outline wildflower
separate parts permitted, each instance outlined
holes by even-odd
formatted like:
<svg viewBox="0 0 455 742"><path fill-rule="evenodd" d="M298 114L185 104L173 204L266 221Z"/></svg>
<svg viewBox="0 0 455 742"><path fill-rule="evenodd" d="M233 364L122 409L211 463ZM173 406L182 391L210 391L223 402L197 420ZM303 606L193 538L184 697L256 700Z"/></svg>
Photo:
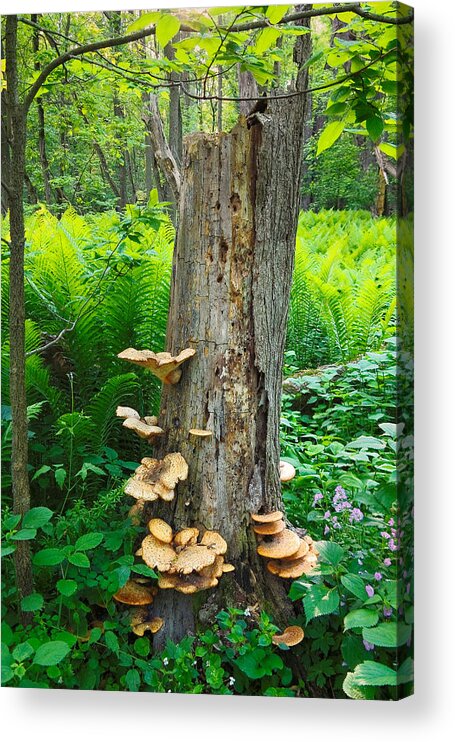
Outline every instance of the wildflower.
<svg viewBox="0 0 455 742"><path fill-rule="evenodd" d="M390 607L384 607L383 612L384 617L386 617L387 618L391 616L393 612L393 609Z"/></svg>
<svg viewBox="0 0 455 742"><path fill-rule="evenodd" d="M359 522L363 520L364 516L363 512L358 508L353 508L349 517L349 521L352 523L353 522Z"/></svg>
<svg viewBox="0 0 455 742"><path fill-rule="evenodd" d="M331 515L330 511L326 511L324 514L324 519L326 520L330 519Z"/></svg>
<svg viewBox="0 0 455 742"><path fill-rule="evenodd" d="M392 562L390 558L388 557L386 557L383 561L384 565L387 567L391 566Z"/></svg>
<svg viewBox="0 0 455 742"><path fill-rule="evenodd" d="M313 502L313 508L317 503L317 502L324 498L322 493L317 493L314 495Z"/></svg>
<svg viewBox="0 0 455 742"><path fill-rule="evenodd" d="M394 522L394 518L390 518L388 522L389 527L390 526L394 526L395 520Z"/></svg>
<svg viewBox="0 0 455 742"><path fill-rule="evenodd" d="M330 531L330 529L328 525L326 525L324 529L324 535L327 535Z"/></svg>
<svg viewBox="0 0 455 742"><path fill-rule="evenodd" d="M351 503L346 500L342 500L344 501L338 502L334 505L334 508L336 512L340 512L344 510L351 509L352 507Z"/></svg>
<svg viewBox="0 0 455 742"><path fill-rule="evenodd" d="M372 596L376 593L375 592L374 588L370 585L366 585L365 588L367 594L369 598L374 597Z"/></svg>
<svg viewBox="0 0 455 742"><path fill-rule="evenodd" d="M385 539L389 539L391 538L389 533L388 533L384 531L382 532L381 533L381 537Z"/></svg>
<svg viewBox="0 0 455 742"><path fill-rule="evenodd" d="M388 542L388 546L389 550L394 551L398 550L396 549L398 548L393 539L390 539Z"/></svg>
<svg viewBox="0 0 455 742"><path fill-rule="evenodd" d="M333 516L332 521L332 527L335 529L341 529L342 527L342 526L338 521L338 520L337 516Z"/></svg>
<svg viewBox="0 0 455 742"><path fill-rule="evenodd" d="M166 657L164 657L163 660L163 665L166 666L168 665L169 661L170 660Z"/></svg>
<svg viewBox="0 0 455 742"><path fill-rule="evenodd" d="M377 581L383 580L382 579L382 574L379 572L375 572L374 577Z"/></svg>
<svg viewBox="0 0 455 742"><path fill-rule="evenodd" d="M339 497L341 499L345 499L347 496L345 490L339 484L335 489L335 495Z"/></svg>
<svg viewBox="0 0 455 742"><path fill-rule="evenodd" d="M248 608L247 607L244 611L244 615L247 617L251 616L251 610Z"/></svg>
<svg viewBox="0 0 455 742"><path fill-rule="evenodd" d="M363 642L364 646L367 651L371 651L374 650L375 646L374 644L367 641L368 640L363 640Z"/></svg>
<svg viewBox="0 0 455 742"><path fill-rule="evenodd" d="M235 682L235 678L231 676L229 678L229 685L232 686L233 686Z"/></svg>
<svg viewBox="0 0 455 742"><path fill-rule="evenodd" d="M362 559L358 559L358 563L361 567L363 565L363 561Z"/></svg>

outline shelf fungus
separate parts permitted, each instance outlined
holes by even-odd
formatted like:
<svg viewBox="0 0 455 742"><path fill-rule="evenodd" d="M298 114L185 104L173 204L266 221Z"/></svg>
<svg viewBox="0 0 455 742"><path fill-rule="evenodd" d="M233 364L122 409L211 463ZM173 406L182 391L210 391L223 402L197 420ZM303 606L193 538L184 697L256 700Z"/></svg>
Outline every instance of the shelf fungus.
<svg viewBox="0 0 455 742"><path fill-rule="evenodd" d="M155 353L149 350L137 350L133 348L128 348L117 355L119 358L138 365L148 370L160 379L164 384L176 384L180 379L182 373L181 364L192 357L197 352L191 348L187 348L181 351L178 355L174 356L167 352L163 352Z"/></svg>
<svg viewBox="0 0 455 742"><path fill-rule="evenodd" d="M317 563L318 552L311 537L307 534L302 538L285 526L283 515L279 510L266 514L252 514L253 528L259 539L257 553L261 556L268 559L267 568L269 572L284 579L296 579L304 574L308 574L313 570Z"/></svg>
<svg viewBox="0 0 455 742"><path fill-rule="evenodd" d="M158 419L154 416L146 416L142 419L138 412L132 408L119 406L116 410L116 416L123 419L123 427L131 430L137 434L140 438L145 439L152 443L155 437L160 435L164 432L162 428L157 425Z"/></svg>
<svg viewBox="0 0 455 742"><path fill-rule="evenodd" d="M127 483L124 492L138 500L153 501L160 499L170 502L174 497L174 491L178 482L186 479L188 475L188 466L181 453L175 452L166 455L162 460L146 457L141 460L141 464Z"/></svg>
<svg viewBox="0 0 455 742"><path fill-rule="evenodd" d="M217 586L220 578L223 574L234 570L234 566L225 562L225 554L227 550L227 543L218 532L209 530L205 531L198 542L199 530L195 528L185 528L174 534L168 524L158 519L152 519L148 525L150 532L143 540L141 554L144 561L148 566L159 571L160 575L157 586L161 589L174 589L185 594L191 594Z"/></svg>
<svg viewBox="0 0 455 742"><path fill-rule="evenodd" d="M296 471L294 467L290 463L283 461L279 461L280 479L281 482L287 482L293 479L296 475Z"/></svg>
<svg viewBox="0 0 455 742"><path fill-rule="evenodd" d="M272 637L272 642L276 645L284 645L287 647L292 647L298 644L303 640L304 636L304 631L299 625L293 625L288 627L284 630L282 634L277 634Z"/></svg>
<svg viewBox="0 0 455 742"><path fill-rule="evenodd" d="M134 580L128 580L124 586L120 588L113 596L115 600L121 603L134 606L142 606L151 604L157 593L157 588L139 583Z"/></svg>
<svg viewBox="0 0 455 742"><path fill-rule="evenodd" d="M194 437L205 438L211 437L213 434L213 432L209 430L205 429L199 429L193 428L188 431L190 435Z"/></svg>
<svg viewBox="0 0 455 742"><path fill-rule="evenodd" d="M153 634L158 632L164 626L164 620L159 617L150 615L150 607L141 606L132 610L130 620L130 625L133 633L140 637L144 636L145 632L149 631Z"/></svg>

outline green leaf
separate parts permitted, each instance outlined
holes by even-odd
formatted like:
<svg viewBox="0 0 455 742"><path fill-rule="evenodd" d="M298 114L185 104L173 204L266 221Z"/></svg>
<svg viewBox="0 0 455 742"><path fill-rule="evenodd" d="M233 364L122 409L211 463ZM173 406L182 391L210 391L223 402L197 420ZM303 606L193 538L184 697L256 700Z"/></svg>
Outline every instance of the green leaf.
<svg viewBox="0 0 455 742"><path fill-rule="evenodd" d="M282 33L280 29L272 28L269 27L264 29L260 32L258 36L255 44L253 48L254 53L259 56L263 54L274 45L277 39Z"/></svg>
<svg viewBox="0 0 455 742"><path fill-rule="evenodd" d="M384 124L382 118L378 116L373 116L366 119L366 127L369 135L373 142L377 142L380 138L384 128Z"/></svg>
<svg viewBox="0 0 455 742"><path fill-rule="evenodd" d="M5 531L11 530L15 528L17 526L21 519L21 514L11 514L4 519L3 523L3 527Z"/></svg>
<svg viewBox="0 0 455 742"><path fill-rule="evenodd" d="M322 132L319 138L317 148L317 156L325 150L332 146L337 139L341 136L345 126L345 121L335 121L328 124Z"/></svg>
<svg viewBox="0 0 455 742"><path fill-rule="evenodd" d="M330 589L322 585L312 585L303 599L303 604L307 622L316 617L326 615L333 613L338 609L339 603L339 595L335 587Z"/></svg>
<svg viewBox="0 0 455 742"><path fill-rule="evenodd" d="M266 16L272 24L280 23L279 22L286 14L292 7L288 5L272 5L267 7Z"/></svg>
<svg viewBox="0 0 455 742"><path fill-rule="evenodd" d="M384 449L386 444L381 439L371 436L360 436L356 439L346 444L346 449L362 449L362 448L378 450Z"/></svg>
<svg viewBox="0 0 455 742"><path fill-rule="evenodd" d="M134 649L137 654L143 657L147 657L150 652L150 640L146 637L142 637L137 639L134 643Z"/></svg>
<svg viewBox="0 0 455 742"><path fill-rule="evenodd" d="M359 609L348 612L344 619L344 624L345 630L356 628L371 627L376 625L379 619L377 611L369 609Z"/></svg>
<svg viewBox="0 0 455 742"><path fill-rule="evenodd" d="M414 681L414 663L412 658L408 656L401 665L398 670L398 678L397 680L398 684L402 684Z"/></svg>
<svg viewBox="0 0 455 742"><path fill-rule="evenodd" d="M62 579L57 582L57 589L59 593L67 597L69 597L75 593L77 589L77 583L75 580L67 579Z"/></svg>
<svg viewBox="0 0 455 742"><path fill-rule="evenodd" d="M393 669L383 664L374 661L366 660L355 668L353 682L357 685L363 686L368 685L372 686L395 685L397 684L397 672Z"/></svg>
<svg viewBox="0 0 455 742"><path fill-rule="evenodd" d="M34 528L36 529L43 526L51 519L53 515L53 511L46 507L35 507L30 510L25 514L23 519L22 524L24 528Z"/></svg>
<svg viewBox="0 0 455 742"><path fill-rule="evenodd" d="M344 680L342 688L345 694L350 698L357 700L374 700L374 689L370 687L361 687L355 683L355 676L353 672L348 672Z"/></svg>
<svg viewBox="0 0 455 742"><path fill-rule="evenodd" d="M65 469L61 468L55 470L54 474L56 482L60 489L62 489L65 481L66 479L67 473Z"/></svg>
<svg viewBox="0 0 455 742"><path fill-rule="evenodd" d="M77 539L76 543L74 548L78 551L85 551L96 548L100 544L104 537L103 533L96 532L85 534Z"/></svg>
<svg viewBox="0 0 455 742"><path fill-rule="evenodd" d="M368 598L365 588L365 584L361 577L357 575L351 574L346 574L341 577L341 582L346 589L358 598L364 601Z"/></svg>
<svg viewBox="0 0 455 742"><path fill-rule="evenodd" d="M73 553L68 556L68 561L75 566L83 568L90 568L90 562L88 558L85 554L78 552Z"/></svg>
<svg viewBox="0 0 455 742"><path fill-rule="evenodd" d="M140 677L139 672L135 669L129 669L125 676L125 682L127 687L129 691L134 692L138 691L140 686Z"/></svg>
<svg viewBox="0 0 455 742"><path fill-rule="evenodd" d="M160 45L164 48L178 32L180 29L180 20L173 15L169 14L160 15L156 25L156 38Z"/></svg>
<svg viewBox="0 0 455 742"><path fill-rule="evenodd" d="M336 543L328 541L321 541L316 544L317 548L320 552L321 560L330 564L334 567L338 566L345 554L344 549Z"/></svg>
<svg viewBox="0 0 455 742"><path fill-rule="evenodd" d="M31 481L33 481L43 474L47 473L47 472L51 471L51 467L47 465L43 465L37 470L33 476Z"/></svg>
<svg viewBox="0 0 455 742"><path fill-rule="evenodd" d="M107 631L104 635L105 642L108 648L117 655L119 651L119 642L117 636L111 631Z"/></svg>
<svg viewBox="0 0 455 742"><path fill-rule="evenodd" d="M398 160L400 156L404 153L405 147L401 144L397 146L389 143L381 143L378 148L385 154L395 160Z"/></svg>
<svg viewBox="0 0 455 742"><path fill-rule="evenodd" d="M27 641L20 644L15 647L12 653L13 658L18 662L22 662L29 657L34 653L34 648Z"/></svg>
<svg viewBox="0 0 455 742"><path fill-rule="evenodd" d="M142 14L141 16L128 26L127 31L128 35L137 31L142 30L151 25L154 24L161 14L156 11Z"/></svg>
<svg viewBox="0 0 455 742"><path fill-rule="evenodd" d="M157 578L158 576L155 571L146 565L144 564L138 564L131 567L131 571L144 576L153 578Z"/></svg>
<svg viewBox="0 0 455 742"><path fill-rule="evenodd" d="M364 628L362 634L364 639L369 642L381 647L388 647L392 648L401 646L409 640L413 628L407 624L391 622L385 622L373 628Z"/></svg>
<svg viewBox="0 0 455 742"><path fill-rule="evenodd" d="M18 532L11 536L11 540L20 541L30 540L35 538L37 531L33 528L25 528L18 531Z"/></svg>
<svg viewBox="0 0 455 742"><path fill-rule="evenodd" d="M54 566L60 564L65 558L65 554L62 549L52 548L48 548L39 551L34 555L33 559L33 563L37 566Z"/></svg>
<svg viewBox="0 0 455 742"><path fill-rule="evenodd" d="M2 642L1 645L1 684L2 686L9 682L14 676L14 672L11 668L12 656L7 645Z"/></svg>
<svg viewBox="0 0 455 742"><path fill-rule="evenodd" d="M2 546L1 549L0 553L1 557L2 558L9 555L10 554L15 552L16 548L16 546L12 544L6 546Z"/></svg>
<svg viewBox="0 0 455 742"><path fill-rule="evenodd" d="M70 648L66 642L61 641L50 641L41 645L36 651L33 662L38 665L45 666L53 666L58 664L69 653Z"/></svg>
<svg viewBox="0 0 455 742"><path fill-rule="evenodd" d="M37 593L33 593L26 596L21 600L21 609L26 612L32 612L41 609L44 603L44 599L42 595Z"/></svg>

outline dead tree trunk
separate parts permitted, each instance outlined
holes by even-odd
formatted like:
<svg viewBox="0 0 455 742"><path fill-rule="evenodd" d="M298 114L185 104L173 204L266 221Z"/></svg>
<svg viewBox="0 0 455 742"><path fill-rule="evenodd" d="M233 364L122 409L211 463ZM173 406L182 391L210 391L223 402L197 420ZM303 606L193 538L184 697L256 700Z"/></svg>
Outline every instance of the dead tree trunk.
<svg viewBox="0 0 455 742"><path fill-rule="evenodd" d="M266 119L249 129L243 116L230 134L192 134L185 141L178 235L174 259L167 347L173 353L190 346L197 350L177 385L164 387L159 423L167 432L159 454L180 451L190 465L188 481L180 483L175 501L157 509L176 528L193 525L218 530L228 542L228 559L237 567L235 572L222 578L213 602L243 605L258 601L280 621L292 616L292 607L286 600L286 586L267 572L265 562L256 555L256 539L250 525L250 513L281 508L279 472L279 426L283 356L289 297L293 267L298 212L304 96L269 103ZM192 629L194 621L190 597L162 590L156 608L167 622L163 637L176 639ZM194 443L187 434L190 428L209 428L214 435Z"/></svg>

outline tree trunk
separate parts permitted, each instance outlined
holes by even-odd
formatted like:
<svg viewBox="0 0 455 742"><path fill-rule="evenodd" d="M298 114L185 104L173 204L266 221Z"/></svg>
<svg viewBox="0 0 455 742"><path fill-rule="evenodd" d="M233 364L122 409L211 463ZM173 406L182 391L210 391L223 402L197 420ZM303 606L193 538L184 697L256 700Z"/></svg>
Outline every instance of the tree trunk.
<svg viewBox="0 0 455 742"><path fill-rule="evenodd" d="M193 346L197 351L177 385L164 387L159 422L166 432L158 455L180 450L190 467L188 480L179 484L175 501L153 509L177 528L193 525L218 530L228 543L227 559L235 565L235 572L222 578L212 602L243 605L259 602L280 622L292 617L292 605L286 601L286 583L269 575L265 561L256 555L256 539L250 525L250 512L278 510L282 503L279 476L279 429L283 356L298 214L304 96L269 103L266 121L248 129L244 116L230 134L192 134L185 140L179 227L174 259L167 347L172 353ZM161 591L156 608L167 624L160 641L168 637L176 640L192 627L191 602L187 596ZM189 428L208 428L214 432L211 438L189 440Z"/></svg>
<svg viewBox="0 0 455 742"><path fill-rule="evenodd" d="M45 117L44 108L41 99L37 99L38 126L38 145L43 181L45 202L50 205L52 201L52 193L50 183L50 171L49 162L47 157L45 133ZM39 33L36 29L33 35L33 50L35 57L34 64L34 68L37 74L39 74L40 68L40 63L38 58L39 50ZM31 20L37 24L39 16L35 14L31 16Z"/></svg>
<svg viewBox="0 0 455 742"><path fill-rule="evenodd" d="M10 293L9 328L11 342L10 359L10 399L12 418L12 487L14 512L23 514L30 509L30 493L28 477L28 445L25 373L25 315L24 292L24 255L25 237L23 207L23 196L25 173L26 117L23 105L19 102L17 70L17 16L6 16L6 29L5 48L8 100L8 130L10 134L12 167L10 172L9 195L11 248L10 259ZM33 582L29 541L18 541L15 556L16 583L20 599L33 591ZM31 618L31 614L23 614L23 622L28 623Z"/></svg>

